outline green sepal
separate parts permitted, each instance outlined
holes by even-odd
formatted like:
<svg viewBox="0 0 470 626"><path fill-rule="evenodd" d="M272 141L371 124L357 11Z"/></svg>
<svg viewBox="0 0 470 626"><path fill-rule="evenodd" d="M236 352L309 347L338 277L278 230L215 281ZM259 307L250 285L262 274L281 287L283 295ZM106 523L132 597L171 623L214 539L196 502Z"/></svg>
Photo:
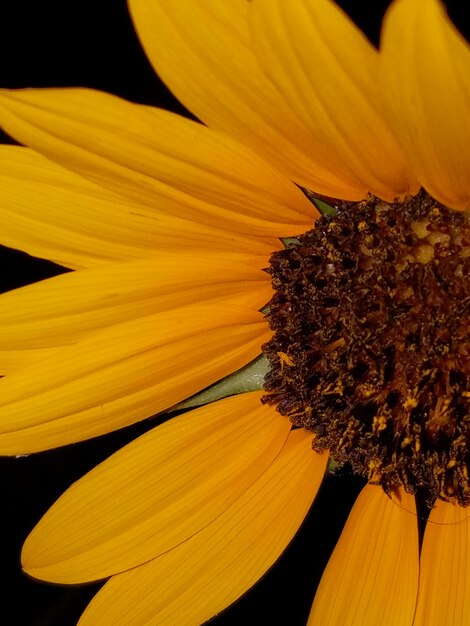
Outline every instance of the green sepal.
<svg viewBox="0 0 470 626"><path fill-rule="evenodd" d="M269 370L269 363L265 357L261 355L254 360L234 373L224 378L173 407L171 411L193 408L204 405L229 396L263 389L264 379Z"/></svg>
<svg viewBox="0 0 470 626"><path fill-rule="evenodd" d="M311 202L313 203L323 216L328 216L332 217L336 216L338 212L336 208L328 204L323 201L313 197L310 197Z"/></svg>
<svg viewBox="0 0 470 626"><path fill-rule="evenodd" d="M283 244L286 248L293 247L301 244L297 237L285 237L287 238L282 238L281 240Z"/></svg>
<svg viewBox="0 0 470 626"><path fill-rule="evenodd" d="M330 474L335 474L339 468L339 466L334 460L330 458L328 462L327 469L327 473Z"/></svg>

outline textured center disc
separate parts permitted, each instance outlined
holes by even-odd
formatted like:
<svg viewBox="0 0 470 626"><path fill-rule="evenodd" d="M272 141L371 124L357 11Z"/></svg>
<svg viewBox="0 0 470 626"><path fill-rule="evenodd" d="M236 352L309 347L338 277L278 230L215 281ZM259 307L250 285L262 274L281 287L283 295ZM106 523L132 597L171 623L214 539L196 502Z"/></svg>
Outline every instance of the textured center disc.
<svg viewBox="0 0 470 626"><path fill-rule="evenodd" d="M355 472L383 486L387 493L402 485L411 494L422 488L429 503L438 497L465 505L470 504L470 483L468 473L470 451L470 221L468 215L447 209L423 193L405 202L389 204L374 198L361 203L341 203L336 216L319 218L313 230L301 235L283 251L273 253L269 270L275 293L270 303L268 319L275 336L262 348L272 367L265 381L266 401L277 406L278 412L289 417L295 426L314 432L313 448L318 451L329 449L331 457L339 464L349 463Z"/></svg>

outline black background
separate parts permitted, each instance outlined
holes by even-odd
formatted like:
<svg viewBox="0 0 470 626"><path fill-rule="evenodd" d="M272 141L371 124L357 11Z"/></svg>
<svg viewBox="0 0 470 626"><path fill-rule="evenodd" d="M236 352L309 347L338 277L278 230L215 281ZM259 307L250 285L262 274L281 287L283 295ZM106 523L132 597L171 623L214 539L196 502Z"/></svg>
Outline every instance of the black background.
<svg viewBox="0 0 470 626"><path fill-rule="evenodd" d="M87 86L111 92L136 102L156 105L190 116L154 74L141 49L132 27L124 0L83 0L79 3L17 0L4 9L1 29L2 55L1 86L8 87ZM56 498L73 482L119 447L155 425L155 420L148 421L88 442L22 458L0 458L1 554L0 564L3 582L1 587L3 623L30 626L73 626L101 583L69 587L50 585L23 576L19 564L19 553L25 536ZM360 480L344 473L326 479L311 512L300 532L275 567L243 598L211 622L215 626L267 623L297 625L305 625L315 588L361 484ZM60 267L16 251L0 248L0 292L62 272ZM381 18L387 2L343 0L342 5L365 31L374 43L378 42ZM465 33L469 31L463 2L448 3L451 14Z"/></svg>

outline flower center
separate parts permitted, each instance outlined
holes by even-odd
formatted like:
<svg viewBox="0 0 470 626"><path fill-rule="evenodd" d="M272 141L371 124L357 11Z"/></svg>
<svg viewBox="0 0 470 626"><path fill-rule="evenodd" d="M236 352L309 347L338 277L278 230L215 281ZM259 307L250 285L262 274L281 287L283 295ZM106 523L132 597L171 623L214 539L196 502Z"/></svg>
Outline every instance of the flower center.
<svg viewBox="0 0 470 626"><path fill-rule="evenodd" d="M449 210L423 193L402 203L386 203L375 198L359 203L339 203L336 217L320 217L312 230L296 238L285 250L272 254L269 271L275 293L270 303L268 317L274 337L262 348L272 367L265 380L266 400L296 425L314 433L313 448L318 452L329 448L331 456L340 466L348 462L355 472L382 486L388 494L401 485L410 493L423 492L429 503L437 497L464 505L470 504L470 480L468 474L470 451L470 218L463 213Z"/></svg>

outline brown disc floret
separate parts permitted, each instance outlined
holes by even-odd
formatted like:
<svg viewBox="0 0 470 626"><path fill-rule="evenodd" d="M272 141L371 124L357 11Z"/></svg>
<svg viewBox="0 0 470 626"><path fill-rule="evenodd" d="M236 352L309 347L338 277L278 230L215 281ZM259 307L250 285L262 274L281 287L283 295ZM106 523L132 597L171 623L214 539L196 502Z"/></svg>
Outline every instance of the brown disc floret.
<svg viewBox="0 0 470 626"><path fill-rule="evenodd" d="M429 502L438 497L465 505L470 503L468 468L470 460L470 219L465 213L448 210L423 192L405 202L386 203L375 198L359 203L338 203L336 216L319 218L312 230L300 236L285 249L272 255L269 271L275 293L270 303L268 319L275 336L263 348L272 368L265 381L266 401L276 405L279 412L289 417L295 426L314 432L313 448L318 451L327 449L338 464L350 463L354 471L382 485L387 493L401 485L410 493L425 489Z"/></svg>

